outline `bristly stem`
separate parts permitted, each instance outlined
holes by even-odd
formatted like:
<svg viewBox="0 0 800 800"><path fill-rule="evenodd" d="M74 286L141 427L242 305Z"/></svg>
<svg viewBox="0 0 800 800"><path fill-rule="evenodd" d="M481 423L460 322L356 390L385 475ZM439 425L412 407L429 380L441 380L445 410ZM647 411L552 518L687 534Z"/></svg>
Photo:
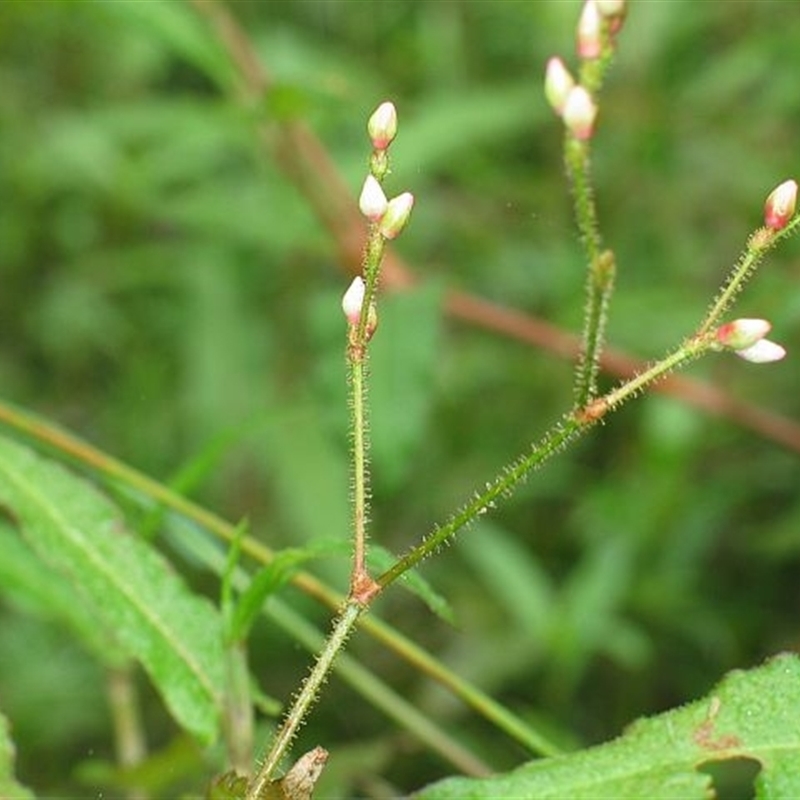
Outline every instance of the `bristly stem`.
<svg viewBox="0 0 800 800"><path fill-rule="evenodd" d="M574 409L581 409L596 397L601 354L604 342L608 306L614 285L615 271L615 258L611 251L603 249L591 179L590 143L592 137L579 138L569 128L565 131L564 158L573 198L575 216L587 264L586 299L580 357L576 368L574 390ZM580 85L596 98L613 57L614 46L606 23L601 32L603 38L601 54L597 57L582 60L579 78Z"/></svg>
<svg viewBox="0 0 800 800"><path fill-rule="evenodd" d="M366 573L366 524L368 489L366 430L366 405L365 388L366 352L362 357L356 360L351 359L349 364L350 374L351 398L350 403L353 458L352 466L353 474L353 529L354 543L351 588L356 585L359 577Z"/></svg>
<svg viewBox="0 0 800 800"><path fill-rule="evenodd" d="M368 357L368 342L370 335L370 313L374 314L373 299L376 293L379 271L385 245L385 241L376 224L371 224L365 249L364 266L365 288L361 311L357 326L350 326L348 332L347 360L349 374L352 450L353 510L353 565L349 592L354 596L370 582L366 566L367 548L367 525L369 504L368 435L367 379Z"/></svg>
<svg viewBox="0 0 800 800"><path fill-rule="evenodd" d="M580 359L576 370L574 395L575 409L583 408L597 393L597 377L599 373L599 362L603 343L608 305L614 284L615 262L611 251L603 251L591 183L589 141L576 139L571 133L567 131L565 143L565 160L573 196L576 220L587 263L586 300Z"/></svg>
<svg viewBox="0 0 800 800"><path fill-rule="evenodd" d="M355 602L349 601L335 621L331 634L326 641L324 648L317 658L311 671L304 681L280 729L274 739L270 751L260 766L256 775L248 786L245 800L258 800L267 796L265 792L278 766L319 693L333 665L336 655L343 649L347 639L364 608Z"/></svg>
<svg viewBox="0 0 800 800"><path fill-rule="evenodd" d="M785 237L794 233L800 228L800 215L796 215L782 230L773 230L765 227L757 230L749 239L745 249L732 269L721 290L713 302L706 316L698 329L698 335L703 335L712 329L729 309L744 286L769 250Z"/></svg>
<svg viewBox="0 0 800 800"><path fill-rule="evenodd" d="M493 507L498 498L509 495L528 474L541 466L574 439L587 431L610 411L614 410L639 393L647 386L665 376L677 367L694 360L711 348L713 337L696 336L686 341L672 353L642 373L599 398L592 401L584 408L575 410L560 423L552 427L540 442L534 446L531 452L519 458L497 476L482 493L478 493L463 509L442 525L437 527L419 544L375 580L382 590L445 544L460 530Z"/></svg>

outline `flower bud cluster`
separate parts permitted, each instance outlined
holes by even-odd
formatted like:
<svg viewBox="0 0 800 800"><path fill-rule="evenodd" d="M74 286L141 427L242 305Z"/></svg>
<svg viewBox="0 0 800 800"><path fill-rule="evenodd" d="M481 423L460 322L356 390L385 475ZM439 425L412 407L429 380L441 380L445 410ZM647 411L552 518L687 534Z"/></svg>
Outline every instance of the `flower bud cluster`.
<svg viewBox="0 0 800 800"><path fill-rule="evenodd" d="M365 180L359 198L359 210L369 221L378 225L378 230L385 239L394 239L400 234L408 222L414 203L414 196L407 191L388 201L378 179L374 174L370 173ZM383 157L384 153L396 136L397 130L397 114L394 105L388 101L381 104L369 118L367 129L375 151Z"/></svg>
<svg viewBox="0 0 800 800"><path fill-rule="evenodd" d="M372 229L384 240L394 239L401 233L408 223L414 204L414 196L408 191L388 200L380 182L388 170L388 158L386 152L397 134L397 114L394 104L388 101L381 104L368 119L367 130L374 149L371 161L371 169L364 182L358 200L360 212L374 225ZM360 323L366 290L366 286L362 276L356 276L344 295L342 301L342 308L352 333ZM378 322L377 311L374 303L370 301L366 321L365 335L367 342L376 330Z"/></svg>
<svg viewBox="0 0 800 800"><path fill-rule="evenodd" d="M560 58L554 57L547 62L545 81L545 94L549 103L561 118L572 135L581 140L589 139L593 133L595 120L597 113L597 105L587 90L576 82Z"/></svg>
<svg viewBox="0 0 800 800"><path fill-rule="evenodd" d="M414 204L414 196L409 192L404 192L388 201L380 184L373 175L367 175L359 199L359 208L362 214L370 221L378 225L378 230L385 239L394 239L399 235L408 223Z"/></svg>
<svg viewBox="0 0 800 800"><path fill-rule="evenodd" d="M598 109L590 91L576 81L560 58L554 57L547 62L545 78L545 96L555 111L563 120L568 131L578 140L588 140L592 136ZM626 0L585 0L576 29L576 49L579 58L584 61L600 58L608 53L613 46L616 33L621 29L626 11Z"/></svg>
<svg viewBox="0 0 800 800"><path fill-rule="evenodd" d="M585 0L579 19L576 31L576 48L578 56L582 59L595 59L603 56L605 48L614 46L614 38L622 27L626 12L626 0Z"/></svg>
<svg viewBox="0 0 800 800"><path fill-rule="evenodd" d="M716 331L716 338L718 345L724 349L732 351L740 357L753 363L768 363L780 360L785 357L786 351L782 346L765 338L770 331L772 326L767 320L742 318L722 325Z"/></svg>

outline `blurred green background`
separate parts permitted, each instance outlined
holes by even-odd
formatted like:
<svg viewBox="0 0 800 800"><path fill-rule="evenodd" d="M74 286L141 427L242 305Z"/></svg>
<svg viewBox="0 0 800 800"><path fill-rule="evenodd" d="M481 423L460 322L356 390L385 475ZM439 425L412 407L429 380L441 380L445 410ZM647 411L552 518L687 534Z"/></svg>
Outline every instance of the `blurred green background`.
<svg viewBox="0 0 800 800"><path fill-rule="evenodd" d="M3 399L45 415L157 479L170 481L191 463L190 495L233 521L247 517L255 534L275 548L348 537L347 421L340 297L349 280L332 240L255 135L252 116L221 88L231 70L206 21L183 2L4 2L0 6L0 385ZM544 62L559 53L573 66L573 32L581 3L569 1L268 0L231 3L276 84L276 106L314 129L356 193L366 172L366 117L382 99L393 99L401 116L388 192L413 191L418 199L411 225L394 246L424 279L417 289L385 298L372 362L374 537L394 552L404 550L552 424L571 403L571 365L547 353L447 318L440 309L444 290L455 287L578 331L583 301L583 270L560 156L561 128L541 95ZM705 692L725 670L798 646L800 531L797 452L663 396L650 396L625 409L526 483L502 508L422 570L454 606L456 627L437 620L416 598L397 590L379 602L379 613L465 676L567 744L587 744L613 736L636 715L663 710ZM633 0L601 106L594 161L603 236L618 254L619 278L609 328L611 344L653 359L691 332L760 216L767 192L797 171L800 121L800 5L779 0ZM111 752L103 694L92 662L63 634L9 598L0 629L0 703L15 727L21 780L54 797L77 790L76 764ZM298 746L328 746L341 770L325 796L380 796L371 774L406 792L450 771L334 679ZM800 419L798 247L790 240L748 287L737 313L769 318L790 357L764 368L719 355L692 368L692 373L754 404ZM502 770L529 757L366 637L356 637L352 652ZM256 633L253 661L265 692L286 699L306 669L307 655L266 623ZM311 568L344 589L348 567L345 550ZM156 746L176 734L152 702L148 712ZM329 613L288 591L287 598L323 627ZM213 584L177 554L178 566L213 593Z"/></svg>

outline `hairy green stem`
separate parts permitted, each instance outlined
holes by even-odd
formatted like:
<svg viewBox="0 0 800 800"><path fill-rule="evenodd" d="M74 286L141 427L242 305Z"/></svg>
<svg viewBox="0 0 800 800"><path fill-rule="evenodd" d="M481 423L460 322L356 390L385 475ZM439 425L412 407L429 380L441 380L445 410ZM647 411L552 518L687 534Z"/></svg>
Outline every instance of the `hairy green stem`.
<svg viewBox="0 0 800 800"><path fill-rule="evenodd" d="M350 359L350 376L351 396L350 400L351 416L352 445L354 550L351 586L355 586L360 576L366 573L366 523L368 492L366 425L366 405L365 390L366 352L364 351L359 359Z"/></svg>
<svg viewBox="0 0 800 800"><path fill-rule="evenodd" d="M539 467L561 450L573 439L585 432L611 411L638 394L647 386L665 376L677 367L695 359L711 348L709 337L695 337L688 340L673 352L644 372L590 403L585 409L578 409L560 423L551 428L529 454L523 455L505 469L490 483L485 491L477 494L463 509L443 525L437 527L418 545L377 578L378 585L383 589L395 581L445 544L460 530L493 507L497 499L512 492L531 471Z"/></svg>
<svg viewBox="0 0 800 800"><path fill-rule="evenodd" d="M356 602L348 602L334 624L333 629L315 663L312 670L304 681L283 724L277 734L270 750L254 778L248 786L246 800L260 800L275 771L314 702L317 698L337 655L343 648L358 618L364 609Z"/></svg>
<svg viewBox="0 0 800 800"><path fill-rule="evenodd" d="M377 582L381 588L385 588L410 569L435 552L461 529L493 507L498 498L512 491L531 470L541 465L564 446L569 440L581 432L585 426L574 416L568 418L548 432L539 444L535 445L531 453L520 458L496 477L484 492L478 494L458 513L443 525L437 527L416 547L378 577Z"/></svg>
<svg viewBox="0 0 800 800"><path fill-rule="evenodd" d="M610 251L603 252L596 207L593 196L590 173L589 142L577 139L567 132L565 143L565 161L572 192L576 221L587 262L586 300L580 359L576 369L574 394L575 408L580 409L596 396L600 356L603 344L608 305L614 282L614 259Z"/></svg>
<svg viewBox="0 0 800 800"><path fill-rule="evenodd" d="M698 335L705 334L718 324L770 249L784 238L796 232L800 224L800 215L796 215L781 231L774 231L767 228L758 229L750 238L745 249L731 271L721 290L713 302L706 316L698 329Z"/></svg>
<svg viewBox="0 0 800 800"><path fill-rule="evenodd" d="M0 424L48 449L57 451L61 456L79 464L107 482L122 486L171 510L223 541L234 542L240 529L225 520L137 470L106 454L84 441L49 422L0 401ZM372 614L360 622L361 629L419 670L443 686L513 739L534 752L548 753L536 745L540 737L528 724L476 687L466 681L412 641ZM343 597L307 572L300 571L293 578L291 583L329 608L340 608ZM257 539L246 535L241 542L242 550L261 564L269 564L274 558L273 551Z"/></svg>
<svg viewBox="0 0 800 800"><path fill-rule="evenodd" d="M584 250L587 268L586 287L586 298L580 355L576 369L574 387L574 409L581 409L597 395L597 380L600 368L600 357L604 342L608 306L614 285L615 259L610 251L603 252L597 212L592 187L590 167L590 140L578 140L568 130L565 135L564 156L573 199L575 218ZM596 99L613 58L614 46L609 30L609 25L606 21L603 28L604 38L601 55L597 58L582 60L578 82Z"/></svg>

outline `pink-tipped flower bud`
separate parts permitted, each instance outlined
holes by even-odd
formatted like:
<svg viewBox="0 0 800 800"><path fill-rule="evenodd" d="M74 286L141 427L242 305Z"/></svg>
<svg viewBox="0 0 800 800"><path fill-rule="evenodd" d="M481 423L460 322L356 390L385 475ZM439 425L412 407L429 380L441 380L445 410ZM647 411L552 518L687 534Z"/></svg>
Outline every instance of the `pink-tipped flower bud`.
<svg viewBox="0 0 800 800"><path fill-rule="evenodd" d="M595 0L585 0L579 19L577 29L577 52L580 58L587 59L597 58L601 55L603 43L602 24L602 17Z"/></svg>
<svg viewBox="0 0 800 800"><path fill-rule="evenodd" d="M389 200L387 209L380 221L379 226L380 233L387 239L394 239L400 234L407 224L414 204L414 198L411 193L406 192Z"/></svg>
<svg viewBox="0 0 800 800"><path fill-rule="evenodd" d="M376 150L383 150L387 149L396 136L397 130L397 115L395 107L393 103L386 101L379 106L369 118L367 127L368 133L373 145Z"/></svg>
<svg viewBox="0 0 800 800"><path fill-rule="evenodd" d="M735 351L736 355L752 363L769 363L781 360L785 357L786 351L782 346L770 340L762 338L749 347Z"/></svg>
<svg viewBox="0 0 800 800"><path fill-rule="evenodd" d="M796 208L798 188L797 182L793 180L787 180L774 189L765 201L764 216L766 226L773 230L780 230L784 228L794 215Z"/></svg>
<svg viewBox="0 0 800 800"><path fill-rule="evenodd" d="M766 336L771 330L771 323L763 319L755 319L743 318L721 325L716 332L717 341L725 348L737 351L751 347Z"/></svg>
<svg viewBox="0 0 800 800"><path fill-rule="evenodd" d="M552 57L547 62L544 88L546 98L558 115L562 114L568 96L575 85L575 81L561 59L557 57Z"/></svg>
<svg viewBox="0 0 800 800"><path fill-rule="evenodd" d="M348 323L352 326L358 325L360 318L365 292L365 285L363 280L360 276L356 276L353 280L342 298L342 308Z"/></svg>
<svg viewBox="0 0 800 800"><path fill-rule="evenodd" d="M586 140L591 138L598 109L590 94L584 87L577 85L570 91L563 109L562 117L568 129L577 139Z"/></svg>
<svg viewBox="0 0 800 800"><path fill-rule="evenodd" d="M368 219L373 222L377 222L382 218L386 211L388 206L388 201L380 184L376 178L370 174L365 179L359 199L359 208L362 214Z"/></svg>
<svg viewBox="0 0 800 800"><path fill-rule="evenodd" d="M602 16L608 18L622 15L625 11L626 0L594 0L598 10Z"/></svg>

